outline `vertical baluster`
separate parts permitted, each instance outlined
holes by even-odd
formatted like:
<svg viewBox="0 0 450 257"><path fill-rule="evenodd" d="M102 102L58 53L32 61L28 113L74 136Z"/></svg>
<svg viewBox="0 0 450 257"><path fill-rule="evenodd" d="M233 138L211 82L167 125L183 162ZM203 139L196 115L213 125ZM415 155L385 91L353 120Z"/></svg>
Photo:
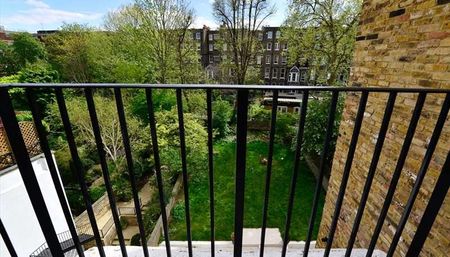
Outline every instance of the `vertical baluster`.
<svg viewBox="0 0 450 257"><path fill-rule="evenodd" d="M146 90L147 107L149 115L149 119L151 135L152 145L154 157L156 177L157 182L158 186L159 198L160 203L163 226L164 235L166 250L167 257L171 257L171 252L169 235L168 230L168 224L164 198L163 182L162 178L159 151L157 137L156 125L152 95L152 89L148 88Z"/></svg>
<svg viewBox="0 0 450 257"><path fill-rule="evenodd" d="M77 177L83 197L85 203L86 209L93 232L98 250L101 257L106 257L103 247L103 245L98 226L95 218L95 214L93 210L91 200L86 182L84 178L84 169L79 156L74 137L67 110L63 93L61 88L55 88L55 93L58 106L61 118L65 132L67 141Z"/></svg>
<svg viewBox="0 0 450 257"><path fill-rule="evenodd" d="M351 233L348 243L347 249L344 257L350 257L360 224L364 211L371 187L378 163L384 143L389 124L394 107L395 102L397 94L396 92L391 92L384 112L384 116L382 122L379 132L372 159L367 176L363 191Z"/></svg>
<svg viewBox="0 0 450 257"><path fill-rule="evenodd" d="M328 236L325 250L324 257L328 257L331 249L334 236L339 218L340 212L342 205L352 164L355 152L363 118L366 105L368 97L368 91L363 91L361 97L356 118L353 132L347 156L347 158L342 177L341 185L338 194L334 213Z"/></svg>
<svg viewBox="0 0 450 257"><path fill-rule="evenodd" d="M263 207L263 213L260 244L260 257L264 257L265 239L267 223L267 215L269 203L270 188L270 184L272 172L273 151L275 137L276 127L277 110L278 102L278 90L273 90L272 104L271 117L271 124L270 128L269 141L268 154L266 175L265 186L264 200Z"/></svg>
<svg viewBox="0 0 450 257"><path fill-rule="evenodd" d="M393 256L394 253L399 240L413 207L414 202L417 197L424 178L426 174L427 170L432 159L432 156L436 147L441 133L447 117L450 107L450 92L446 96L446 97L444 102L436 124L421 166L417 175L414 185L413 189L407 202L403 213L401 217L387 254L388 257Z"/></svg>
<svg viewBox="0 0 450 257"><path fill-rule="evenodd" d="M11 257L16 257L18 256L13 245L5 228L1 219L0 220L0 235L7 248L9 253L10 253Z"/></svg>
<svg viewBox="0 0 450 257"><path fill-rule="evenodd" d="M234 232L234 257L242 257L243 228L244 222L245 179L246 165L246 154L247 132L248 103L249 90L240 89L237 94L237 117L236 150L236 164L235 187L235 209Z"/></svg>
<svg viewBox="0 0 450 257"><path fill-rule="evenodd" d="M189 195L188 178L187 167L186 152L185 133L183 112L182 93L181 89L176 89L177 108L178 116L179 128L180 148L182 167L183 185L185 205L186 232L187 239L188 243L188 253L189 257L192 257L192 246L191 229L190 216Z"/></svg>
<svg viewBox="0 0 450 257"><path fill-rule="evenodd" d="M19 125L16 119L14 109L7 88L0 87L0 115L13 153L26 190L34 211L50 250L53 256L62 256L63 254L62 249L60 244L43 196L28 153Z"/></svg>
<svg viewBox="0 0 450 257"><path fill-rule="evenodd" d="M86 99L91 122L96 144L98 154L102 171L108 198L111 209L111 211L117 234L122 254L122 256L127 257L126 247L123 236L122 228L120 223L120 219L118 214L116 202L115 197L112 190L109 172L104 147L102 140L99 122L96 111L95 106L92 90L91 88L85 88L85 95Z"/></svg>
<svg viewBox="0 0 450 257"><path fill-rule="evenodd" d="M333 91L332 98L328 114L328 121L324 143L323 149L321 155L320 166L319 170L320 170L318 179L316 185L311 213L309 220L309 224L307 236L305 243L304 250L304 257L308 256L310 245L311 240L317 213L318 206L325 170L328 155L330 150L330 146L333 135L334 124L335 120L337 104L339 96L339 91Z"/></svg>
<svg viewBox="0 0 450 257"><path fill-rule="evenodd" d="M213 155L213 124L212 101L212 93L211 89L207 89L206 94L207 92L207 121L208 143L208 159L209 181L209 187L210 209L210 231L211 253L211 257L215 257L215 209L214 204L215 206L214 189L214 171L213 160L214 162Z"/></svg>
<svg viewBox="0 0 450 257"><path fill-rule="evenodd" d="M60 178L58 174L48 142L44 126L43 127L40 111L35 98L34 93L32 89L26 89L26 93L28 101L32 114L37 133L38 133L39 141L42 150L44 154L57 195L65 217L66 222L69 228L70 233L73 239L74 245L76 249L79 256L84 257L84 252L80 243L71 213L70 208L67 202L63 187L60 182Z"/></svg>
<svg viewBox="0 0 450 257"><path fill-rule="evenodd" d="M416 232L408 250L406 257L418 257L427 238L446 196L450 186L450 151L447 155L445 163L442 167L441 172L429 201L418 226Z"/></svg>
<svg viewBox="0 0 450 257"><path fill-rule="evenodd" d="M301 152L302 148L304 131L306 121L307 107L308 103L309 91L303 91L303 96L301 106L301 110L298 127L296 143L296 147L294 165L289 192L289 196L287 213L284 233L282 251L281 257L285 257L287 252L287 246L290 240L289 237L289 232L291 224L292 214L296 189L300 165Z"/></svg>
<svg viewBox="0 0 450 257"><path fill-rule="evenodd" d="M396 188L399 179L414 135L421 113L426 97L426 93L420 93L417 100L406 135L400 153L386 196L375 228L365 257L371 257L375 248L377 240L382 228L383 224L388 212L389 207L391 204Z"/></svg>
<svg viewBox="0 0 450 257"><path fill-rule="evenodd" d="M136 179L134 171L134 167L129 137L124 108L123 102L122 95L120 88L114 88L115 97L121 131L125 154L129 175L130 182L132 189L135 211L139 229L139 233L141 240L141 244L143 248L144 256L149 257L149 253L148 251L145 231L143 222L142 213L138 191L136 183Z"/></svg>

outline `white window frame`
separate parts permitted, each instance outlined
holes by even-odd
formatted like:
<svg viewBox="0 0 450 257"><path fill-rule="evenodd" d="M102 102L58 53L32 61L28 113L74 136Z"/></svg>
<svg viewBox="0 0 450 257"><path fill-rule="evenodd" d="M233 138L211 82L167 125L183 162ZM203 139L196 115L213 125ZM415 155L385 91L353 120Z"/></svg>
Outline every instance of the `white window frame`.
<svg viewBox="0 0 450 257"><path fill-rule="evenodd" d="M266 58L266 64L271 64L272 59L271 61L271 55L267 55Z"/></svg>
<svg viewBox="0 0 450 257"><path fill-rule="evenodd" d="M287 57L286 56L282 56L281 63L283 64L287 64Z"/></svg>
<svg viewBox="0 0 450 257"><path fill-rule="evenodd" d="M273 32L272 31L268 31L267 34L267 39L272 39L273 37Z"/></svg>
<svg viewBox="0 0 450 257"><path fill-rule="evenodd" d="M267 43L267 48L265 48L269 51L273 50L272 49L272 43L270 42Z"/></svg>
<svg viewBox="0 0 450 257"><path fill-rule="evenodd" d="M208 37L209 41L213 41L213 34L209 34Z"/></svg>
<svg viewBox="0 0 450 257"><path fill-rule="evenodd" d="M196 38L196 40L201 40L201 33L200 32L196 32L195 36Z"/></svg>
<svg viewBox="0 0 450 257"><path fill-rule="evenodd" d="M294 107L293 109L294 113L300 113L301 109L301 107Z"/></svg>
<svg viewBox="0 0 450 257"><path fill-rule="evenodd" d="M274 64L278 64L279 62L279 56L278 55L274 55L274 59L273 62Z"/></svg>
<svg viewBox="0 0 450 257"><path fill-rule="evenodd" d="M283 113L288 111L288 107L286 106L277 106L277 111Z"/></svg>
<svg viewBox="0 0 450 257"><path fill-rule="evenodd" d="M280 71L280 79L285 79L286 68L285 70L285 68L281 68Z"/></svg>
<svg viewBox="0 0 450 257"><path fill-rule="evenodd" d="M278 51L279 49L279 44L280 43L276 42L274 48L275 51Z"/></svg>
<svg viewBox="0 0 450 257"><path fill-rule="evenodd" d="M209 63L214 63L214 56L210 55L209 56Z"/></svg>
<svg viewBox="0 0 450 257"><path fill-rule="evenodd" d="M209 44L209 50L211 53L214 49L214 44Z"/></svg>
<svg viewBox="0 0 450 257"><path fill-rule="evenodd" d="M263 56L259 56L261 55L257 56L257 64L259 65L263 64L262 63Z"/></svg>
<svg viewBox="0 0 450 257"><path fill-rule="evenodd" d="M208 79L214 79L214 70L212 69L207 69L207 75Z"/></svg>
<svg viewBox="0 0 450 257"><path fill-rule="evenodd" d="M299 74L299 80L301 81L305 81L306 79L306 71L301 71Z"/></svg>
<svg viewBox="0 0 450 257"><path fill-rule="evenodd" d="M277 68L273 68L272 73L272 78L276 79L278 75L278 69Z"/></svg>
<svg viewBox="0 0 450 257"><path fill-rule="evenodd" d="M265 78L270 78L270 69L271 68L267 67L265 69Z"/></svg>
<svg viewBox="0 0 450 257"><path fill-rule="evenodd" d="M277 39L281 37L281 31L277 30L279 31L276 31L276 37Z"/></svg>

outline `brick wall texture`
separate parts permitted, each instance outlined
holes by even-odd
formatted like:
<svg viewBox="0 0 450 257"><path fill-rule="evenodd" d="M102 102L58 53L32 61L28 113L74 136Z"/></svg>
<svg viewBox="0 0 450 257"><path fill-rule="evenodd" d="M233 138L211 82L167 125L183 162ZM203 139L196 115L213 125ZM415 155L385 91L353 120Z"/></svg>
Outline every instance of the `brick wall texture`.
<svg viewBox="0 0 450 257"><path fill-rule="evenodd" d="M364 0L352 67L351 84L355 86L450 88L450 0ZM355 245L359 248L367 248L383 204L412 113L417 98L417 94L400 94L397 98L389 128ZM375 145L388 95L381 93L372 93L369 97L355 156L334 240L333 247L346 247L358 206ZM427 96L417 130L399 181L395 195L377 243L377 248L387 251L410 193L423 158L445 96L437 94ZM326 243L321 240L327 236L333 214L341 180L360 96L356 94L349 94L346 99L344 113L334 158L331 176L317 243L317 247L324 247ZM404 256L422 216L446 156L450 149L450 121L448 117L426 176L394 256ZM450 198L448 193L446 198L422 251L420 256L450 256Z"/></svg>

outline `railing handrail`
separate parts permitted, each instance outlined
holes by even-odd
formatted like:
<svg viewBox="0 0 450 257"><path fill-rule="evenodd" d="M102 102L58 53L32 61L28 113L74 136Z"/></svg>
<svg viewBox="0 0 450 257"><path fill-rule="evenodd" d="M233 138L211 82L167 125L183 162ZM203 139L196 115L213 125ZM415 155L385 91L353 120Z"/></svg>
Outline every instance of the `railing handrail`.
<svg viewBox="0 0 450 257"><path fill-rule="evenodd" d="M144 88L167 89L211 89L236 90L240 89L257 90L293 90L304 91L351 92L362 92L366 91L373 92L388 92L411 93L418 93L422 92L431 93L449 93L450 89L442 88L410 87L358 87L352 86L348 87L328 86L303 86L281 85L244 85L222 84L144 84L122 83L6 83L4 84L0 84L0 87L9 88L35 88L39 87L58 88L127 88Z"/></svg>

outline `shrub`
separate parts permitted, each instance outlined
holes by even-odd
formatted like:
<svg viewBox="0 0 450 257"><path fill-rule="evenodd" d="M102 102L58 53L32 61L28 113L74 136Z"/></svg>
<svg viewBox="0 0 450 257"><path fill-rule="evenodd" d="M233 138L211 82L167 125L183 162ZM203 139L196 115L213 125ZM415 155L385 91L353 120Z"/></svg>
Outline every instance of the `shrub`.
<svg viewBox="0 0 450 257"><path fill-rule="evenodd" d="M92 201L93 202L97 201L100 198L105 194L106 190L105 186L103 185L104 186L92 187L89 189L90 197Z"/></svg>
<svg viewBox="0 0 450 257"><path fill-rule="evenodd" d="M226 136L229 132L229 124L231 120L233 113L233 108L228 101L222 100L218 100L213 103L213 127L217 133L216 136L217 139L220 139Z"/></svg>
<svg viewBox="0 0 450 257"><path fill-rule="evenodd" d="M184 202L178 202L173 209L173 213L172 216L175 221L180 221L184 220L185 216L185 209Z"/></svg>
<svg viewBox="0 0 450 257"><path fill-rule="evenodd" d="M126 229L128 226L128 222L125 218L121 217L120 218L120 223L122 230Z"/></svg>
<svg viewBox="0 0 450 257"><path fill-rule="evenodd" d="M144 225L146 234L149 235L153 230L160 215L160 207L158 203L160 203L156 200L156 196L151 202L147 209L145 211L143 216Z"/></svg>
<svg viewBox="0 0 450 257"><path fill-rule="evenodd" d="M313 99L309 102L305 125L304 139L303 148L306 153L310 155L320 155L323 148L323 145L326 134L326 130L328 119L328 114L330 106L331 101L331 97L329 95L325 95L316 99ZM333 130L333 133L330 150L327 159L330 161L333 155L339 130L339 126L341 119L343 107L343 98L340 98L337 105L336 114Z"/></svg>
<svg viewBox="0 0 450 257"><path fill-rule="evenodd" d="M118 176L112 179L112 189L117 201L124 201L124 202L128 201L132 199L132 193L131 189L127 180L122 177Z"/></svg>
<svg viewBox="0 0 450 257"><path fill-rule="evenodd" d="M137 234L133 235L130 241L130 245L133 246L141 246L141 239L140 234Z"/></svg>

